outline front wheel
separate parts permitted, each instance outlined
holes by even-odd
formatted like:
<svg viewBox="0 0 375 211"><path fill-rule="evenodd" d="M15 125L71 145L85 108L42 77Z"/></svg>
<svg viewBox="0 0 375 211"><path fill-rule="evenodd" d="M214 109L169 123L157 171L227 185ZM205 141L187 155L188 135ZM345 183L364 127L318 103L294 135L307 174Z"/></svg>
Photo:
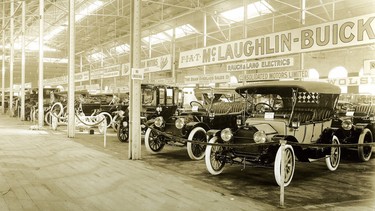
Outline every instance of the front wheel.
<svg viewBox="0 0 375 211"><path fill-rule="evenodd" d="M161 139L161 137L159 137L157 133L150 128L147 128L144 139L145 141L145 146L148 152L155 154L161 151L163 148L165 144Z"/></svg>
<svg viewBox="0 0 375 211"><path fill-rule="evenodd" d="M360 160L361 161L365 162L369 161L372 155L372 146L358 146L358 156ZM371 143L372 143L373 139L373 137L371 131L367 128L365 128L360 135L358 140L358 144Z"/></svg>
<svg viewBox="0 0 375 211"><path fill-rule="evenodd" d="M284 169L284 187L288 186L292 180L294 174L295 166L295 156L293 148L289 145L285 145L284 154L284 164L285 168ZM281 186L281 174L282 168L283 168L281 163L282 159L282 150L280 146L277 152L274 165L274 173L275 179L278 185Z"/></svg>
<svg viewBox="0 0 375 211"><path fill-rule="evenodd" d="M338 168L340 160L341 154L341 148L336 146L337 147L331 147L330 150L330 155L326 155L325 161L328 169L331 171L334 171ZM339 140L335 134L332 138L332 144L340 144Z"/></svg>
<svg viewBox="0 0 375 211"><path fill-rule="evenodd" d="M117 131L117 135L118 139L122 142L128 142L129 138L129 126L127 121L122 121L118 124Z"/></svg>
<svg viewBox="0 0 375 211"><path fill-rule="evenodd" d="M187 145L187 150L189 157L193 160L200 160L204 158L205 154L206 145L202 145L194 143L188 142ZM196 141L206 143L206 130L201 127L195 127L190 133L188 137L188 140L192 141Z"/></svg>
<svg viewBox="0 0 375 211"><path fill-rule="evenodd" d="M205 161L206 167L210 174L214 175L218 175L221 174L224 168L225 164L225 160L219 158L223 157L222 156L223 148L222 146L211 145L207 145L205 152ZM209 143L212 144L217 143L217 137L214 137L210 139Z"/></svg>

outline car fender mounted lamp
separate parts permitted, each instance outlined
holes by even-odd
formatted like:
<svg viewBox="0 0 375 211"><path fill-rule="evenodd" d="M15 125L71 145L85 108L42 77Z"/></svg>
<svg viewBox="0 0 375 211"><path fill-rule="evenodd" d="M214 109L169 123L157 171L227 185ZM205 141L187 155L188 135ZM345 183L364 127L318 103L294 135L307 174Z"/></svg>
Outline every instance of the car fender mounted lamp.
<svg viewBox="0 0 375 211"><path fill-rule="evenodd" d="M159 116L162 111L162 108L163 107L160 106L156 107L156 111L158 114Z"/></svg>
<svg viewBox="0 0 375 211"><path fill-rule="evenodd" d="M163 127L165 123L163 117L160 116L156 118L155 119L154 125L159 128Z"/></svg>
<svg viewBox="0 0 375 211"><path fill-rule="evenodd" d="M350 120L352 119L344 119L341 124L341 127L345 130L351 130L353 125L352 121Z"/></svg>
<svg viewBox="0 0 375 211"><path fill-rule="evenodd" d="M298 119L294 118L293 119L291 123L291 127L294 129L298 129L300 126L300 121Z"/></svg>

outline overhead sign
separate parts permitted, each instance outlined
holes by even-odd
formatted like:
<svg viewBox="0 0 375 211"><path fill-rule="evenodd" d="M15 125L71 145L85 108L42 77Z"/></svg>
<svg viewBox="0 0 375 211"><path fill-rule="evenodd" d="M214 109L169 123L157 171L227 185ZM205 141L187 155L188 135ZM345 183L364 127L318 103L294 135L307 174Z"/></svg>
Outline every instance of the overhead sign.
<svg viewBox="0 0 375 211"><path fill-rule="evenodd" d="M363 76L365 77L351 77L343 78L331 79L327 79L327 82L335 85L342 86L350 86L369 85L375 85L375 76L371 76L367 77Z"/></svg>
<svg viewBox="0 0 375 211"><path fill-rule="evenodd" d="M308 75L308 71L302 70L298 71L282 71L266 73L256 73L239 75L238 80L243 82L246 81L252 81L271 80L290 79L302 78L306 78L310 75Z"/></svg>
<svg viewBox="0 0 375 211"><path fill-rule="evenodd" d="M169 53L169 55L166 55L149 59L142 60L141 63L141 67L147 68L145 71L145 73L156 72L164 71L173 69L172 68L172 57Z"/></svg>
<svg viewBox="0 0 375 211"><path fill-rule="evenodd" d="M375 12L374 14L366 15L307 27L250 38L240 40L222 44L181 52L179 56L179 68L183 68L228 62L284 55L305 52L318 51L336 48L367 44L375 42Z"/></svg>
<svg viewBox="0 0 375 211"><path fill-rule="evenodd" d="M260 69L280 68L285 67L290 67L294 65L294 58L280 58L278 59L274 59L259 61L253 61L241 63L229 64L227 66L227 71L240 71Z"/></svg>
<svg viewBox="0 0 375 211"><path fill-rule="evenodd" d="M170 70L172 69L172 57L169 53L168 55L166 55L149 59L142 60L141 63L141 67L144 68L144 73L158 72ZM128 63L124 64L122 64L121 69L121 75L124 76L129 75L130 71L130 64Z"/></svg>
<svg viewBox="0 0 375 211"><path fill-rule="evenodd" d="M89 79L89 72L87 71L79 73L75 73L75 82L79 82L88 81Z"/></svg>
<svg viewBox="0 0 375 211"><path fill-rule="evenodd" d="M185 84L200 84L219 83L225 83L230 82L230 73L220 73L216 74L199 75L185 76Z"/></svg>
<svg viewBox="0 0 375 211"><path fill-rule="evenodd" d="M364 66L363 71L364 69L364 74L369 75L375 75L375 60L365 60L364 62Z"/></svg>
<svg viewBox="0 0 375 211"><path fill-rule="evenodd" d="M144 78L144 69L142 68L132 68L132 72L131 77L133 80L143 80Z"/></svg>

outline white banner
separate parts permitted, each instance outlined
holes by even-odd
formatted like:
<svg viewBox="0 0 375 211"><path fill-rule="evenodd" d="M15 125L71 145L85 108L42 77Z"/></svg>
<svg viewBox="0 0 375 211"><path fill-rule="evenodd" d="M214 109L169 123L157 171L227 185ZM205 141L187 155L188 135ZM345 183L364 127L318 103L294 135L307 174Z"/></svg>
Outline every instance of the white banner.
<svg viewBox="0 0 375 211"><path fill-rule="evenodd" d="M274 33L267 35L244 39L227 43L181 52L179 56L179 68L183 68L244 60L284 55L305 52L318 51L336 48L346 47L374 43L375 41L375 14L360 16L333 22L310 26L282 32Z"/></svg>
<svg viewBox="0 0 375 211"><path fill-rule="evenodd" d="M271 80L289 79L302 78L307 78L308 76L308 71L302 70L298 71L282 71L266 73L256 73L239 75L238 80L239 81L252 81Z"/></svg>
<svg viewBox="0 0 375 211"><path fill-rule="evenodd" d="M156 72L170 70L172 69L172 57L169 53L169 55L166 55L149 59L142 60L141 63L141 67L146 68L145 73Z"/></svg>
<svg viewBox="0 0 375 211"><path fill-rule="evenodd" d="M364 74L369 75L375 75L375 60L365 60L364 62L364 66L363 71L364 69Z"/></svg>
<svg viewBox="0 0 375 211"><path fill-rule="evenodd" d="M87 71L79 73L75 73L75 82L79 82L88 81L89 79L89 72Z"/></svg>
<svg viewBox="0 0 375 211"><path fill-rule="evenodd" d="M259 61L253 61L241 63L229 64L227 66L227 71L231 72L234 71L240 71L260 69L280 68L285 67L290 67L294 65L294 58L280 58L278 59L274 59Z"/></svg>
<svg viewBox="0 0 375 211"><path fill-rule="evenodd" d="M217 83L225 83L230 82L230 73L220 73L216 74L199 75L185 76L185 84L191 84L198 83L202 84Z"/></svg>
<svg viewBox="0 0 375 211"><path fill-rule="evenodd" d="M369 77L351 77L343 78L331 79L327 79L327 82L335 85L342 86L351 86L368 85L375 85L375 76L371 77L371 76Z"/></svg>

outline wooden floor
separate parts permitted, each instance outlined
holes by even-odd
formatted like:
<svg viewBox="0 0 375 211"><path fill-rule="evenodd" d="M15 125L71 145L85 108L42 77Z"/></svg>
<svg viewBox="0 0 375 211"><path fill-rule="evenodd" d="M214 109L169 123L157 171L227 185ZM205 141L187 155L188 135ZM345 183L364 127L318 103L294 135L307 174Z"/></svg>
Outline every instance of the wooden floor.
<svg viewBox="0 0 375 211"><path fill-rule="evenodd" d="M74 139L67 138L65 127L59 127L56 132L47 127L40 130L30 130L32 123L9 117L5 115L0 115L0 210L131 210L256 210L278 210L278 197L276 193L267 200L262 200L250 194L236 194L236 191L228 187L242 188L232 184L234 180L229 181L221 177L224 182L220 185L212 181L218 181L218 177L214 178L204 171L202 162L189 162L185 152L180 156L188 162L182 162L178 159L179 154L174 154L177 158L168 159L168 153L158 156L146 154L143 149L143 159L134 161L127 159L126 143L119 143L114 134L109 132L107 138L108 146L103 148L103 135L90 135L86 132L77 132ZM289 202L283 210L375 210L375 181L368 192L369 196L363 199L358 199L325 203L294 203ZM261 194L268 193L267 189L254 185L246 190L254 194ZM288 197L300 195L305 193L292 192ZM277 193L278 187L273 186L271 190ZM183 173L177 169L184 169ZM351 189L347 186L342 189ZM233 171L238 172L238 168Z"/></svg>

